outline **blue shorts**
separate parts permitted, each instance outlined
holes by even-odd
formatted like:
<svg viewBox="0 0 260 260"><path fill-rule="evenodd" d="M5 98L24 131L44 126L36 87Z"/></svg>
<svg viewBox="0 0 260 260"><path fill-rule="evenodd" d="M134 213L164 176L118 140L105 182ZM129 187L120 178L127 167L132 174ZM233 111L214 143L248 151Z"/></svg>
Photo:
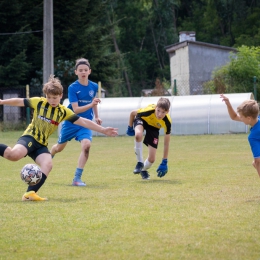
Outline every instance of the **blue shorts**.
<svg viewBox="0 0 260 260"><path fill-rule="evenodd" d="M59 136L58 143L61 144L71 140L72 140L74 137L76 141L80 141L84 139L88 139L88 140L92 141L92 131L89 129L70 123L72 122L66 121L65 121L62 126Z"/></svg>

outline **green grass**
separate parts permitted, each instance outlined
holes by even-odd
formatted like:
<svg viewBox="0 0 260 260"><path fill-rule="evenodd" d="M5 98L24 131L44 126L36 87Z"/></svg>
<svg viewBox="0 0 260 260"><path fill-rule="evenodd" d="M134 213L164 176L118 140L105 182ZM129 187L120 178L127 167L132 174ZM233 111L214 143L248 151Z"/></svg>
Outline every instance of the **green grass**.
<svg viewBox="0 0 260 260"><path fill-rule="evenodd" d="M161 161L163 144L162 138L157 154L157 159L150 172L151 180L143 181L140 176L132 173L136 163L133 147L133 137L94 137L89 159L82 179L88 183L87 187L71 187L71 183L80 150L79 144L74 141L69 143L63 152L55 156L53 169L45 184L39 192L39 196L48 196L49 202L22 202L21 198L26 189L25 184L20 180L19 171L25 163L32 162L28 157L15 163L0 158L1 171L0 228L0 259L65 259L122 260L153 259L157 260L176 259L214 259L247 259L260 259L260 180L255 170L251 165L252 157L246 134L235 135L172 136L169 158L169 173L161 179L156 176L156 170ZM21 132L0 132L0 143L14 145ZM50 140L50 146L56 142L55 134ZM144 157L148 149L144 148Z"/></svg>

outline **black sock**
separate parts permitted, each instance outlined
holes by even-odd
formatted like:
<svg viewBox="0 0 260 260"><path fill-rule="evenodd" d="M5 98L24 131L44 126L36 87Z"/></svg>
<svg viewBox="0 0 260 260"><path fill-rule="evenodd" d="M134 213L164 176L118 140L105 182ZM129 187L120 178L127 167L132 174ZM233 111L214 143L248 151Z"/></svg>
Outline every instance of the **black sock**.
<svg viewBox="0 0 260 260"><path fill-rule="evenodd" d="M2 156L3 158L4 152L8 146L4 144L0 144L0 156Z"/></svg>
<svg viewBox="0 0 260 260"><path fill-rule="evenodd" d="M42 174L42 178L38 184L32 186L28 186L27 192L31 191L35 191L35 193L39 190L44 183L47 177L43 172Z"/></svg>

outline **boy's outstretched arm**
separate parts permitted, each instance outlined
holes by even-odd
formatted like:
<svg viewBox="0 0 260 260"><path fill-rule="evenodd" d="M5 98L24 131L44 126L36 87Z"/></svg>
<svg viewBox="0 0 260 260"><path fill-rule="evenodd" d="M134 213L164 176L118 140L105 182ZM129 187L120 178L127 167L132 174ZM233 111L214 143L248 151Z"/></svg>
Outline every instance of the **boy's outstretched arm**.
<svg viewBox="0 0 260 260"><path fill-rule="evenodd" d="M231 119L237 121L241 121L241 120L239 116L235 111L231 105L231 104L228 98L222 94L220 95L220 99L221 97L223 102L224 101L227 107L229 115Z"/></svg>
<svg viewBox="0 0 260 260"><path fill-rule="evenodd" d="M167 159L168 157L169 148L170 140L171 135L170 134L166 134L164 137L164 146L163 155L163 159Z"/></svg>
<svg viewBox="0 0 260 260"><path fill-rule="evenodd" d="M5 100L0 99L0 105L4 105L15 106L20 106L20 107L24 106L24 99L22 98L13 98L9 99L5 99Z"/></svg>
<svg viewBox="0 0 260 260"><path fill-rule="evenodd" d="M102 127L102 126L97 124L90 120L80 117L79 119L74 122L74 124L79 125L83 127L87 128L91 130L96 131L109 136L117 136L118 134L118 130L117 128L109 127Z"/></svg>

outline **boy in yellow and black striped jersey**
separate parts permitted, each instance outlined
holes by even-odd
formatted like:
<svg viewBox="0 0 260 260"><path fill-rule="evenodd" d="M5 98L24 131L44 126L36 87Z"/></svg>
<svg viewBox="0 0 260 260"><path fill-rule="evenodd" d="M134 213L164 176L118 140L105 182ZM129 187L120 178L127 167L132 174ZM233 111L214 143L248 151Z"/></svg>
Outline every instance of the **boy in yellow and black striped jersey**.
<svg viewBox="0 0 260 260"><path fill-rule="evenodd" d="M17 161L28 155L30 157L40 166L42 173L42 178L40 182L33 186L28 186L27 192L23 195L22 200L25 201L43 201L48 199L42 198L36 193L44 183L52 168L52 158L47 146L49 137L57 128L60 122L66 120L70 122L110 136L117 136L117 129L110 127L105 128L87 119L80 117L68 108L60 104L63 93L63 88L58 78L51 75L49 80L45 85L44 83L43 92L47 97L18 98L14 98L3 100L0 99L0 105L4 105L25 107L29 107L34 110L32 121L19 139L14 147L12 148L4 144L0 144L0 156L1 156L11 161Z"/></svg>
<svg viewBox="0 0 260 260"><path fill-rule="evenodd" d="M170 103L169 99L165 98L160 98L156 105L152 104L146 107L135 110L130 113L129 123L128 128L126 133L131 136L135 136L135 147L134 147L137 160L137 164L133 172L136 174L140 173L143 179L149 179L150 175L149 175L147 170L151 167L155 160L157 148L159 140L159 129L164 128L165 137L164 138L164 143L163 158L161 163L157 169L157 177L163 177L168 171L167 161L168 156L170 139L171 131L171 119L168 113L170 108ZM143 163L143 157L142 142L144 129L146 132L143 142L148 148L148 157Z"/></svg>

